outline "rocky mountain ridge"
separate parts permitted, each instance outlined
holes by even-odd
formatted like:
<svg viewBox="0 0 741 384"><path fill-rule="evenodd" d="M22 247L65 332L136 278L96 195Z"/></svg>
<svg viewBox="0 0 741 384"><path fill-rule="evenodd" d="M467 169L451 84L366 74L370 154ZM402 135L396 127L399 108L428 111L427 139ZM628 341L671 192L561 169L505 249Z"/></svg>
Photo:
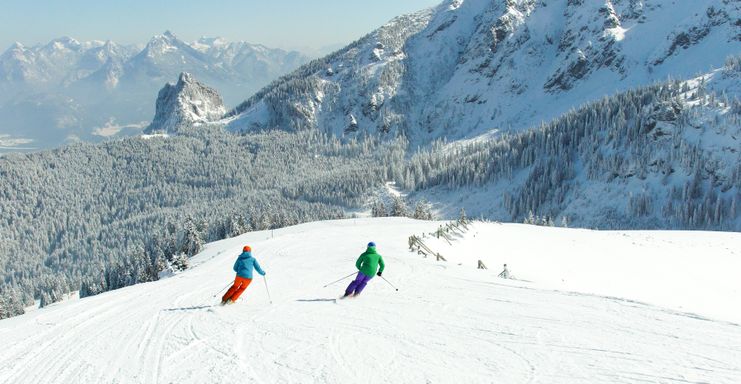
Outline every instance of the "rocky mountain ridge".
<svg viewBox="0 0 741 384"><path fill-rule="evenodd" d="M424 144L440 138L465 139L494 132L526 129L551 120L578 106L619 92L673 78L687 79L721 66L727 57L741 50L741 6L738 2L709 0L682 2L671 0L515 0L501 1L479 0L447 0L435 8L400 17L334 54L313 62L278 80L233 110L227 121L232 130L284 129L288 130L319 129L340 136L367 134L405 135L414 144Z"/></svg>

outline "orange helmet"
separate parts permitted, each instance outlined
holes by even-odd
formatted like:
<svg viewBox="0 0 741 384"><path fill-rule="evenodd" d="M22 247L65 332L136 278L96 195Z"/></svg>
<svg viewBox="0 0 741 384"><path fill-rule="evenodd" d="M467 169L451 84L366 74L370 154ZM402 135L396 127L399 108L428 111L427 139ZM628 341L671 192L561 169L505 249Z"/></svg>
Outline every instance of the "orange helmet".
<svg viewBox="0 0 741 384"><path fill-rule="evenodd" d="M251 252L251 247L249 245L246 245L243 247L243 251L246 252Z"/></svg>

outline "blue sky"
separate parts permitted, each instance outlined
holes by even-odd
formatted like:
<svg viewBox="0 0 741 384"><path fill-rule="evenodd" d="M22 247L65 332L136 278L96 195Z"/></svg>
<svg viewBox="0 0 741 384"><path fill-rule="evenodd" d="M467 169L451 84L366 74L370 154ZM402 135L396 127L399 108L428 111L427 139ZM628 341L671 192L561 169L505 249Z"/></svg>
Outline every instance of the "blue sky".
<svg viewBox="0 0 741 384"><path fill-rule="evenodd" d="M0 52L16 41L29 45L44 43L59 36L69 36L81 40L111 40L122 43L145 43L152 36L169 30L187 41L194 40L201 36L221 36L231 40L242 40L281 48L310 50L347 43L378 27L395 16L436 5L443 0L210 0L4 0L0 17Z"/></svg>

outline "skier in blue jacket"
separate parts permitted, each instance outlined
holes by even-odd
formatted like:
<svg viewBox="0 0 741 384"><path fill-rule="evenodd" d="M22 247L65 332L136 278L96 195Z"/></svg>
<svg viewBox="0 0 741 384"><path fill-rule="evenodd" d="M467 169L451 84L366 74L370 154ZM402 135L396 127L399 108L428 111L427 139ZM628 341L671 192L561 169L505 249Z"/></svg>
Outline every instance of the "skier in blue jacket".
<svg viewBox="0 0 741 384"><path fill-rule="evenodd" d="M258 262L252 255L250 246L244 246L242 255L240 254L235 263L233 268L236 273L236 276L233 284L231 287L222 298L221 304L231 304L237 301L237 300L250 284L253 276L253 269L257 271L261 276L267 274L263 271Z"/></svg>

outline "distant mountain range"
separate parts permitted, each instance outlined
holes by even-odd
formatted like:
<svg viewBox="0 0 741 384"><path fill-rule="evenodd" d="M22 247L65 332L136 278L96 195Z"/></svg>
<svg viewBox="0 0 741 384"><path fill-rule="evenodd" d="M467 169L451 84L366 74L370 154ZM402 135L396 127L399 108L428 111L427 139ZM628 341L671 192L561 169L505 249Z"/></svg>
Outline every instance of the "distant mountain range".
<svg viewBox="0 0 741 384"><path fill-rule="evenodd" d="M16 43L0 55L0 151L9 147L45 148L76 140L95 140L100 138L140 132L154 116L154 101L158 91L164 83L177 79L181 72L186 71L218 89L228 105L234 105L278 77L308 61L308 57L301 54L244 42L229 42L220 38L203 38L191 43L184 42L169 31L152 38L144 47L122 45L109 41L80 42L68 37L56 39L45 45L29 47Z"/></svg>

